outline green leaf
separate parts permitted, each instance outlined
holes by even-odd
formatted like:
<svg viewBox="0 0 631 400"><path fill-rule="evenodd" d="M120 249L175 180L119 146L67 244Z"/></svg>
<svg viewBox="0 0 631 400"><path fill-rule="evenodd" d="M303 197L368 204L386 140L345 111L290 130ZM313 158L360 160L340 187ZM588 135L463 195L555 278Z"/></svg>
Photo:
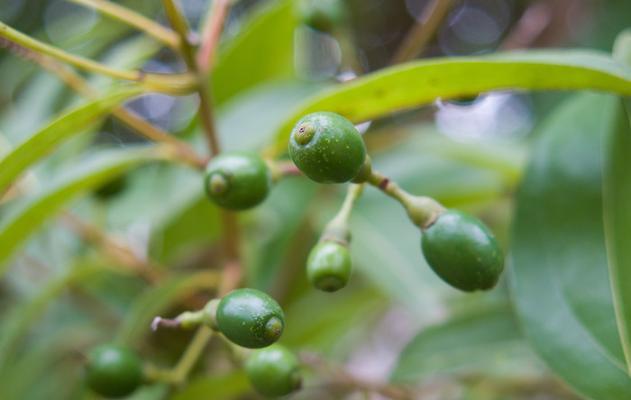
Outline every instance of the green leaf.
<svg viewBox="0 0 631 400"><path fill-rule="evenodd" d="M578 391L588 397L601 400L631 398L631 380L627 372L614 311L603 227L603 201L602 194L603 144L619 126L620 102L616 97L606 95L586 94L577 97L552 114L552 118L543 125L540 139L517 197L517 207L513 230L512 269L512 283L516 310L526 334L537 352L552 369Z"/></svg>
<svg viewBox="0 0 631 400"><path fill-rule="evenodd" d="M7 262L12 255L32 233L36 231L49 218L53 216L67 203L81 194L97 187L130 169L142 163L163 158L165 156L157 151L157 147L136 149L112 151L105 151L88 160L77 164L75 168L60 177L58 181L45 191L26 201L23 206L0 225L0 276L7 270Z"/></svg>
<svg viewBox="0 0 631 400"><path fill-rule="evenodd" d="M605 144L605 156L603 195L604 199L604 220L610 271L618 324L619 329L626 360L627 368L631 368L631 248L628 243L631 236L631 209L629 205L631 200L631 180L629 174L631 170L631 128L628 116L622 103L616 109L617 113L611 128L612 133Z"/></svg>
<svg viewBox="0 0 631 400"><path fill-rule="evenodd" d="M326 110L342 114L355 123L382 117L398 111L414 108L430 103L438 98L448 99L469 96L493 90L508 89L549 90L578 90L587 89L609 91L631 96L631 72L600 53L585 51L561 51L557 50L508 53L483 57L456 57L418 61L386 69L338 86L308 100L297 108L291 117L282 124L277 132L276 152L284 152L291 129L296 121L307 113Z"/></svg>
<svg viewBox="0 0 631 400"><path fill-rule="evenodd" d="M523 363L532 361L511 309L506 305L497 305L491 307L451 318L442 323L424 328L407 344L400 354L397 364L391 375L391 381L403 383L416 383L433 376L496 372L504 375L509 373L511 368L522 377L524 373Z"/></svg>
<svg viewBox="0 0 631 400"><path fill-rule="evenodd" d="M125 87L97 100L88 102L64 114L17 146L0 160L0 193L4 192L14 180L20 176L27 168L51 152L64 141L84 131L104 117L128 98L141 93L141 89Z"/></svg>
<svg viewBox="0 0 631 400"><path fill-rule="evenodd" d="M117 342L132 345L149 332L151 322L154 317L159 315L164 312L178 300L187 295L198 291L202 289L215 288L218 282L218 275L213 272L206 271L181 277L177 277L161 283L160 285L150 288L138 297L127 313L125 319L120 328L117 335Z"/></svg>
<svg viewBox="0 0 631 400"><path fill-rule="evenodd" d="M290 78L293 74L293 62L294 30L298 23L293 11L293 2L289 0L280 0L265 4L256 11L249 21L245 22L243 30L223 48L220 52L217 64L211 76L214 100L217 104L221 104L237 93L260 83L283 78Z"/></svg>

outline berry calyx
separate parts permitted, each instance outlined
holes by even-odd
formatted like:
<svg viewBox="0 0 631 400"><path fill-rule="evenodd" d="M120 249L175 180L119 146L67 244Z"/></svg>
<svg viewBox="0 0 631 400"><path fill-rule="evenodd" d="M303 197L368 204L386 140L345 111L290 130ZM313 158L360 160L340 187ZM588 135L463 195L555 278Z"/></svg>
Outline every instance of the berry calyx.
<svg viewBox="0 0 631 400"><path fill-rule="evenodd" d="M495 286L503 270L503 258L501 250L493 234L482 222L470 215L454 210L442 212L430 226L423 230L421 245L425 259L438 276L453 287L465 291L488 290Z"/></svg>
<svg viewBox="0 0 631 400"><path fill-rule="evenodd" d="M135 353L123 347L109 344L99 346L90 351L87 357L86 372L87 385L95 392L106 397L116 398L127 396L136 390L140 385L142 381L142 363Z"/></svg>
<svg viewBox="0 0 631 400"><path fill-rule="evenodd" d="M346 246L334 241L324 241L317 244L310 252L307 263L307 276L310 283L315 287L320 290L328 292L333 292L341 289L346 286L350 277L352 266L350 252Z"/></svg>
<svg viewBox="0 0 631 400"><path fill-rule="evenodd" d="M302 381L302 375L300 369L299 361L293 353L283 346L279 344L275 344L266 348L254 351L245 362L245 372L253 387L261 394L267 396L284 396L300 388Z"/></svg>
<svg viewBox="0 0 631 400"><path fill-rule="evenodd" d="M238 345L248 348L260 348L268 346L277 341L283 332L285 321L283 311L277 302L266 294L258 290L246 288L234 290L222 298L217 306L216 315L216 323L218 330L222 333L231 341Z"/></svg>
<svg viewBox="0 0 631 400"><path fill-rule="evenodd" d="M259 205L267 196L272 185L271 173L266 163L257 154L244 152L234 152L220 155L212 159L206 168L205 185L206 191L210 199L218 205L225 208L237 210L243 210Z"/></svg>
<svg viewBox="0 0 631 400"><path fill-rule="evenodd" d="M329 112L317 112L303 117L294 128L291 134L289 142L289 154L292 160L301 171L312 180L322 183L340 183L347 182L356 177L362 167L366 158L366 150L364 142L360 134L352 123L345 118L337 114Z"/></svg>

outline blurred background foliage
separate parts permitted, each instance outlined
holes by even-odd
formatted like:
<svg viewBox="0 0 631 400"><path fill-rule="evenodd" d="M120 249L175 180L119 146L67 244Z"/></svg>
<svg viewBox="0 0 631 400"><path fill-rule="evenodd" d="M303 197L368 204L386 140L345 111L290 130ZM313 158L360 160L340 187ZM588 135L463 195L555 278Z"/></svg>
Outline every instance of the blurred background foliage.
<svg viewBox="0 0 631 400"><path fill-rule="evenodd" d="M399 206L368 189L352 217L354 274L350 287L336 294L323 294L310 288L304 276L304 261L322 228L340 204L343 187L316 185L299 177L280 182L264 205L241 216L247 285L270 292L286 309L288 325L282 343L343 369L364 382L391 382L412 386L420 398L459 399L572 399L577 397L549 371L526 343L511 306L506 279L489 294L460 294L434 277L420 255L418 234ZM121 178L71 203L59 216L44 224L11 261L9 273L0 281L0 397L4 399L92 399L81 378L82 351L99 342L117 340L131 345L146 359L163 366L173 365L192 336L189 332L165 331L150 333L149 322L154 315L174 315L211 299L216 281L219 228L217 209L204 197L199 172L173 164L154 164L138 167ZM349 0L350 19L343 40L301 24L291 0L239 0L230 14L212 83L221 140L225 149L259 149L272 141L275 130L298 102L338 81L387 66L407 31L421 15L426 0ZM568 93L529 94L509 91L485 94L469 101L441 102L364 125L365 138L376 165L410 191L433 196L446 205L474 212L485 220L508 249L513 196L540 123ZM524 47L589 47L609 52L616 35L631 24L631 3L627 0L458 0L423 53L423 57L471 55ZM120 23L63 0L5 0L0 3L0 20L22 31L67 50L117 66L157 72L181 71L185 68L173 53ZM65 84L20 55L4 49L0 52L0 152L5 152L40 128L54 115L81 101ZM96 149L125 148L142 140L118 121L111 118L68 142L20 180L17 197L1 204L0 219L4 219L21 205L21 196L36 192L75 168ZM134 394L133 399L210 399L257 398L221 343L213 340L187 386L171 392L161 385L148 386ZM127 102L126 107L203 151L201 129L196 116L197 98L147 94ZM77 225L76 216L129 245L136 258L152 261L161 278L155 280L117 264L106 246L86 233L93 227ZM335 382L336 373L312 374L295 399L362 398L359 391ZM120 0L123 4L164 24L160 2L149 0ZM182 4L192 26L197 27L209 4L204 0L182 0ZM89 76L94 86L106 90L111 80Z"/></svg>

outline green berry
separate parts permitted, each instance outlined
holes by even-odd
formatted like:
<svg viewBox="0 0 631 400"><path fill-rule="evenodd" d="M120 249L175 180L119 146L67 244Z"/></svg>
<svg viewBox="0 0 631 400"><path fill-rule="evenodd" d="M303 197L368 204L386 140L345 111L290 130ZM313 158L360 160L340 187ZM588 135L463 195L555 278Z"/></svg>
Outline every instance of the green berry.
<svg viewBox="0 0 631 400"><path fill-rule="evenodd" d="M289 154L292 160L303 173L314 181L322 183L341 183L349 181L357 176L366 158L366 150L364 142L360 134L351 122L345 118L337 114L329 112L318 112L303 117L297 124L292 131L289 143Z"/></svg>
<svg viewBox="0 0 631 400"><path fill-rule="evenodd" d="M346 22L348 15L344 2L340 0L303 0L301 4L300 11L303 23L316 30L329 33L333 32L337 27L341 26Z"/></svg>
<svg viewBox="0 0 631 400"><path fill-rule="evenodd" d="M271 173L266 163L257 154L242 152L234 152L220 155L212 159L206 169L205 184L206 191L210 199L218 205L225 208L237 210L244 210L260 204L268 195L271 185Z"/></svg>
<svg viewBox="0 0 631 400"><path fill-rule="evenodd" d="M310 253L307 262L307 277L311 284L318 289L328 292L334 292L346 286L351 274L351 258L350 253L347 247L339 243L332 241L323 241L315 246Z"/></svg>
<svg viewBox="0 0 631 400"><path fill-rule="evenodd" d="M142 379L142 364L139 358L131 351L122 347L108 344L97 347L90 351L87 358L86 372L87 384L93 391L103 396L108 397L115 398L127 396L133 392L140 386Z"/></svg>
<svg viewBox="0 0 631 400"><path fill-rule="evenodd" d="M454 287L464 291L488 290L495 286L503 269L503 258L502 253L491 231L479 220L465 213L453 210L448 210L440 215L433 224L423 231L421 245L424 256L431 268L445 281Z"/></svg>
<svg viewBox="0 0 631 400"><path fill-rule="evenodd" d="M293 353L283 346L278 344L274 344L266 348L254 351L249 357L245 364L245 371L254 388L262 395L273 397L286 395L300 388L302 381L302 375L300 369L299 361Z"/></svg>
<svg viewBox="0 0 631 400"><path fill-rule="evenodd" d="M260 348L268 346L279 339L284 328L284 313L278 303L268 295L258 290L246 288L233 291L221 299L217 307L216 316L216 323L219 330L231 341L243 347L250 348Z"/></svg>

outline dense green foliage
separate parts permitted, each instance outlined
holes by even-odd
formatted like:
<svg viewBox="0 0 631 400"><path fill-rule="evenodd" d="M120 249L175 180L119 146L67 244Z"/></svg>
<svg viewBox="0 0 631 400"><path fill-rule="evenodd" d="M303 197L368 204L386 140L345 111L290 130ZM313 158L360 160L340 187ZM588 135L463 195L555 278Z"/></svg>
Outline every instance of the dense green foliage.
<svg viewBox="0 0 631 400"><path fill-rule="evenodd" d="M631 248L631 177L631 41L629 0L590 3L578 0L489 2L455 0L442 18L405 0L311 0L165 1L28 0L0 3L0 297L0 400L90 398L101 395L142 400L250 399L289 394L297 399L352 398L363 394L402 399L421 397L489 400L547 398L613 400L631 398ZM410 39L419 56L397 65L392 58Z"/></svg>

